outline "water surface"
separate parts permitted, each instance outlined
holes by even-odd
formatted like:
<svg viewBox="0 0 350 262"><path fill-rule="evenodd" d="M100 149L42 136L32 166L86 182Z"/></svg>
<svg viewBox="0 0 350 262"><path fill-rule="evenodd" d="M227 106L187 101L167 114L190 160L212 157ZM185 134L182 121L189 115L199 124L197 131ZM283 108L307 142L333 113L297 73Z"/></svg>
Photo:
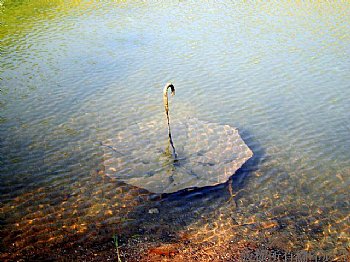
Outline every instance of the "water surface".
<svg viewBox="0 0 350 262"><path fill-rule="evenodd" d="M270 245L290 251L306 250L333 255L341 255L349 244L350 133L350 7L347 1L308 1L304 2L284 1L261 2L231 1L216 2L174 1L99 1L1 1L0 142L0 220L3 252L21 253L35 248L75 241L100 240L102 228L107 239L114 234L145 235L157 240L163 227L172 232L179 240L185 233L194 242L213 241L219 245L231 241L266 242ZM254 153L254 157L225 185L160 198L106 176L103 170L103 152L100 142L138 123L150 121L162 115L162 87L168 81L174 82L178 93L171 100L171 115L175 118L186 113L207 122L235 126ZM160 212L156 220L146 211L155 206Z"/></svg>

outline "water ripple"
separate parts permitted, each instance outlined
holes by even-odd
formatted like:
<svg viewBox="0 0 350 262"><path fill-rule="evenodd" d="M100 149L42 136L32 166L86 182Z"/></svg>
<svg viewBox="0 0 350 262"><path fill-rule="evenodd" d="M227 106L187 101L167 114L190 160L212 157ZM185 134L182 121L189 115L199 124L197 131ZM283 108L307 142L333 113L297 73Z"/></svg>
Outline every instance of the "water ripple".
<svg viewBox="0 0 350 262"><path fill-rule="evenodd" d="M259 2L231 1L198 3L189 1L123 1L91 3L76 1L16 1L5 3L2 13L5 27L1 29L0 109L0 235L8 251L1 250L1 258L18 259L30 253L31 248L51 248L63 243L72 244L107 240L117 231L129 237L140 235L160 240L167 231L183 241L226 243L245 241L264 243L286 250L308 250L336 255L344 251L349 237L349 140L350 83L349 60L350 35L349 4L342 2L293 2L285 1ZM170 100L171 118L177 119L186 115L208 122L235 126L255 154L228 183L219 186L162 196L151 194L106 176L103 169L103 149L100 142L109 139L122 130L132 130L132 126L164 117L162 102L162 87L166 81L173 81L178 93ZM147 211L151 208L158 208L157 219Z"/></svg>

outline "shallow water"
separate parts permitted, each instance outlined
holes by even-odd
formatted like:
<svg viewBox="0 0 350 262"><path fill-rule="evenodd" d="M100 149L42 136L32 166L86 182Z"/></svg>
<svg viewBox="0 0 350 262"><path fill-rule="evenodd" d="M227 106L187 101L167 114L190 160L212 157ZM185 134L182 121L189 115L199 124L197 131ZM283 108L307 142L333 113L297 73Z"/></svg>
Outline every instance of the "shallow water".
<svg viewBox="0 0 350 262"><path fill-rule="evenodd" d="M2 250L17 252L41 246L46 242L61 243L71 236L77 241L99 239L98 228L104 227L107 236L126 228L134 234L147 234L157 239L160 230L153 228L164 226L178 235L189 234L194 241L211 241L222 242L242 239L270 244L288 250L308 250L335 255L342 254L350 242L350 193L350 102L350 7L348 2L309 1L305 2L277 1L262 3L239 1L208 2L182 1L114 1L96 2L74 1L1 1L0 142L0 185ZM171 116L175 118L185 113L204 121L237 127L242 137L255 154L226 185L167 196L161 198L109 178L103 172L103 150L100 143L138 123L162 116L162 87L168 81L173 81L178 93L170 101ZM158 207L160 219L152 220L146 212L151 207Z"/></svg>
<svg viewBox="0 0 350 262"><path fill-rule="evenodd" d="M101 143L104 149L104 165L106 175L130 185L145 189L150 192L160 194L164 193L171 194L185 189L200 188L219 185L227 182L235 172L239 170L245 162L253 156L252 152L239 135L238 130L227 125L220 125L204 122L194 118L182 117L182 121L172 119L170 135L168 131L167 120L161 119L128 127L127 129L116 134L113 138ZM170 141L166 140L168 136L176 138L171 147Z"/></svg>

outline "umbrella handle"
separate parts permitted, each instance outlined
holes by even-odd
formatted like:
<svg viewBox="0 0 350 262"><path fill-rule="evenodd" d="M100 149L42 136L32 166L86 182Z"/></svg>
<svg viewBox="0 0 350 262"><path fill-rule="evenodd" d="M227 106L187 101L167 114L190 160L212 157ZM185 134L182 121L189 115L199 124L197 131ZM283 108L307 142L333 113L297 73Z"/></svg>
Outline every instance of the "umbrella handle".
<svg viewBox="0 0 350 262"><path fill-rule="evenodd" d="M168 96L168 92L167 92L170 87L171 89L171 95L174 96L175 94L175 88L173 84L168 82L165 86L163 90L163 99L165 110L167 116L168 124L169 122L169 111Z"/></svg>
<svg viewBox="0 0 350 262"><path fill-rule="evenodd" d="M177 156L174 145L172 140L170 126L169 112L168 93L168 89L171 88L171 95L174 96L175 94L175 88L173 84L171 83L167 83L164 88L163 91L163 100L166 116L167 117L168 133L169 141L172 147L173 151L173 155L176 161Z"/></svg>

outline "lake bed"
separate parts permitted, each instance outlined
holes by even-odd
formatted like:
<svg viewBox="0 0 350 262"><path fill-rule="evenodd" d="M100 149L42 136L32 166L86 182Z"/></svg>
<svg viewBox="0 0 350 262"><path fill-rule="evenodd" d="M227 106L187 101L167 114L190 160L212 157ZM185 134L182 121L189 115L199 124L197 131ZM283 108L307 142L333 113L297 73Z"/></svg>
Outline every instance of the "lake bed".
<svg viewBox="0 0 350 262"><path fill-rule="evenodd" d="M109 243L115 234L119 236L121 250L128 256L128 248L139 249L140 260L152 248L169 245L178 252L171 255L194 259L196 253L203 253L200 259L213 258L230 250L265 247L283 252L308 252L342 258L349 248L350 232L350 118L350 7L348 2L299 2L281 1L250 3L243 1L204 2L180 1L134 1L70 2L52 1L5 1L1 8L0 135L0 213L1 259L12 259L51 253L57 248L71 250ZM206 122L235 127L255 155L226 183L218 186L165 195L154 194L107 176L103 164L103 149L100 143L123 131L132 130L137 124L163 118L162 89L167 81L173 81L177 94L170 99L171 117L177 119L186 114ZM148 213L154 207L159 213Z"/></svg>

